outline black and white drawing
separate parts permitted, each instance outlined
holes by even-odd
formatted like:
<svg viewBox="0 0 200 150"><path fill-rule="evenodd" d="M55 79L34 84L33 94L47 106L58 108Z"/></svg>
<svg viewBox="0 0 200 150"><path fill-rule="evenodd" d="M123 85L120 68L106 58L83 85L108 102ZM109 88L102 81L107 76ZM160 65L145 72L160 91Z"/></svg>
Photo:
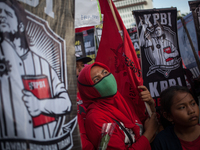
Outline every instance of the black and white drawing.
<svg viewBox="0 0 200 150"><path fill-rule="evenodd" d="M139 22L138 27L140 30L139 38L140 46L144 49L145 55L150 65L149 72L148 70L147 76L151 75L157 71L161 73L167 78L172 70L174 70L178 68L181 60L180 55L177 49L177 45L176 34L170 27L170 20L168 23L167 20L171 19L167 13L162 13L160 19L159 16L160 14L156 13L151 16L151 17L147 19L147 17L139 17ZM152 20L147 20L151 18L152 16Z"/></svg>
<svg viewBox="0 0 200 150"><path fill-rule="evenodd" d="M72 132L76 123L76 118L66 125L65 118L71 111L72 104L67 91L67 85L65 41L53 32L48 26L47 22L18 6L7 1L0 1L0 139L4 140L7 139L14 139L45 140L56 139ZM69 134L69 141L72 139Z"/></svg>
<svg viewBox="0 0 200 150"><path fill-rule="evenodd" d="M136 20L140 49L142 69L142 73L144 84L149 90L156 103L156 107L160 107L160 93L167 88L171 86L177 85L184 86L186 85L182 66L182 62L181 55L179 49L177 34L177 12L176 8L165 8L161 9L152 9L133 11L134 16Z"/></svg>

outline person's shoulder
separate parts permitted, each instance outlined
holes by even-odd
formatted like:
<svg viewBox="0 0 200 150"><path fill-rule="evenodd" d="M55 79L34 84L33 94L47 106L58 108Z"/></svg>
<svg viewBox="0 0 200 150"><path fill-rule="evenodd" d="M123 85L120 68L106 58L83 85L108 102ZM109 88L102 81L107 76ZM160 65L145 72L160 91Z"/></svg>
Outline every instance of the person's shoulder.
<svg viewBox="0 0 200 150"><path fill-rule="evenodd" d="M173 125L168 127L167 127L162 131L158 133L154 140L152 144L152 150L182 150L182 149L180 141L176 135L174 131L174 127Z"/></svg>
<svg viewBox="0 0 200 150"><path fill-rule="evenodd" d="M86 114L85 124L86 130L88 133L93 134L99 134L101 133L102 127L104 123L108 123L112 122L111 118L105 115L99 111L94 109L95 110L93 110Z"/></svg>
<svg viewBox="0 0 200 150"><path fill-rule="evenodd" d="M175 133L174 132L174 126L171 126L167 127L163 130L159 132L156 136L154 141L159 142L157 141L167 142L167 141L172 139L172 137L176 137Z"/></svg>
<svg viewBox="0 0 200 150"><path fill-rule="evenodd" d="M101 111L97 109L93 109L89 111L89 113L88 111L86 115L86 119L85 121L86 125L97 128L101 128L104 123L114 123L114 120L106 114L104 113L106 112L101 112Z"/></svg>
<svg viewBox="0 0 200 150"><path fill-rule="evenodd" d="M178 147L176 146L177 141L176 136L173 129L173 126L170 126L161 131L157 134L154 140L151 144L152 150L174 150Z"/></svg>
<svg viewBox="0 0 200 150"><path fill-rule="evenodd" d="M100 111L96 109L93 109L88 112L87 113L86 117L86 121L95 122L103 122L104 120L104 122L109 119L109 117Z"/></svg>

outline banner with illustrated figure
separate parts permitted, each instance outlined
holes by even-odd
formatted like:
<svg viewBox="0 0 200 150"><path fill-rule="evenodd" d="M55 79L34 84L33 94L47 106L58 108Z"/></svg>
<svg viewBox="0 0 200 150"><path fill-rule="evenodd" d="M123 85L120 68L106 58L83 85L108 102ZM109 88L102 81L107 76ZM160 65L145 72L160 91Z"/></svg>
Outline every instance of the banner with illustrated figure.
<svg viewBox="0 0 200 150"><path fill-rule="evenodd" d="M176 8L170 8L168 9L153 9L149 10L133 11L136 20L138 32L141 51L142 67L142 72L144 81L144 85L148 87L152 97L156 100L156 106L159 106L159 98L161 91L169 87L174 85L178 85L185 86L185 81L179 49L177 37L177 12Z"/></svg>
<svg viewBox="0 0 200 150"><path fill-rule="evenodd" d="M74 68L75 57L74 38L74 0L60 1L48 0L44 1L32 0L33 1L23 0L18 1L14 0L0 0L0 37L0 112L0 149L19 149L23 150L50 149L54 150L61 149L73 149L74 145L81 147L80 138L78 132L76 114L76 92L75 88L76 82L76 78ZM76 135L74 139L73 135Z"/></svg>
<svg viewBox="0 0 200 150"><path fill-rule="evenodd" d="M194 20L195 27L198 41L198 55L200 58L200 1L189 1L188 4L189 2L190 9L192 12Z"/></svg>

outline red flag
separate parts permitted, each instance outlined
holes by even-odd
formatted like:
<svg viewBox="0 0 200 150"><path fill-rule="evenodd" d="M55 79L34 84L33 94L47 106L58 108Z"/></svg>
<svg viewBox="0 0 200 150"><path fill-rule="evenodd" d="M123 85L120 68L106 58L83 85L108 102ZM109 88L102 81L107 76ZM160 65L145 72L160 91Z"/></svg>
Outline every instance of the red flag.
<svg viewBox="0 0 200 150"><path fill-rule="evenodd" d="M97 54L96 61L106 64L110 69L113 74L117 80L118 90L123 96L126 100L132 110L136 111L139 118L140 116L141 121L144 120L145 116L144 112L145 108L144 102L140 100L139 96L139 92L136 86L143 85L143 81L141 71L140 65L134 48L129 35L117 10L115 6L111 0L111 3L114 9L114 12L118 21L120 27L123 32L123 38L121 37L117 26L112 13L111 9L107 0L99 0L101 8L101 11L103 15L103 27L101 40Z"/></svg>
<svg viewBox="0 0 200 150"><path fill-rule="evenodd" d="M75 33L81 32L86 30L93 29L95 27L93 26L89 26L87 27L75 28Z"/></svg>

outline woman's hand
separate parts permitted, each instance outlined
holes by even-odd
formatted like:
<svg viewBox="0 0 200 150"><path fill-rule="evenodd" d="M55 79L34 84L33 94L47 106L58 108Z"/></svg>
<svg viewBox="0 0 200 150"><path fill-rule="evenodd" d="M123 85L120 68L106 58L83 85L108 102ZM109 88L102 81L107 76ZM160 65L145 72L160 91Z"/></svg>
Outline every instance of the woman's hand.
<svg viewBox="0 0 200 150"><path fill-rule="evenodd" d="M140 94L139 95L141 99L145 102L149 104L150 107L152 112L156 112L155 105L155 103L152 97L151 96L150 92L149 91L146 87L146 86L141 85L143 86L138 86L138 89L141 90Z"/></svg>
<svg viewBox="0 0 200 150"><path fill-rule="evenodd" d="M145 131L143 135L148 139L150 143L154 140L156 133L158 130L159 125L156 115L156 113L152 113L152 116L149 118L147 118L144 124L144 127Z"/></svg>

